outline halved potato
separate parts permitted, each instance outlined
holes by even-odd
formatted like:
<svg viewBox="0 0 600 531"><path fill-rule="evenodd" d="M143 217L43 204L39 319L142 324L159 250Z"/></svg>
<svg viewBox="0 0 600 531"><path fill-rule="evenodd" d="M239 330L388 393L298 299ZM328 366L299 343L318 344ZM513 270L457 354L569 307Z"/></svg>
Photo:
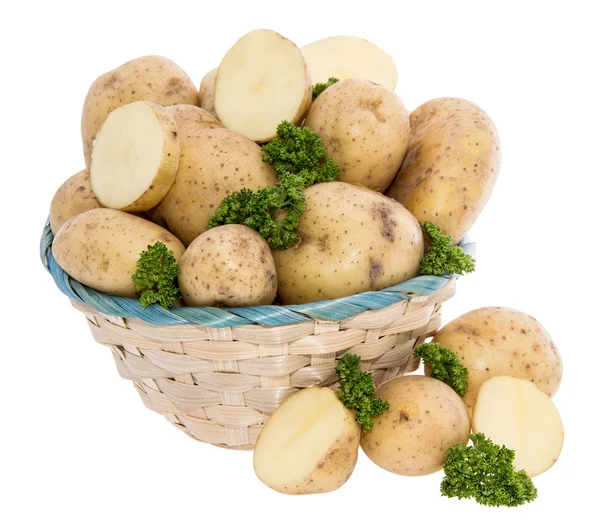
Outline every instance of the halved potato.
<svg viewBox="0 0 600 531"><path fill-rule="evenodd" d="M496 444L503 445L515 451L514 467L516 471L524 470L531 477L539 475L550 468L557 460L562 450L564 435L563 425L559 414L551 399L528 380L514 378L509 376L499 376L490 379L483 383L479 391L475 405L472 420L473 431L483 433Z"/></svg>
<svg viewBox="0 0 600 531"><path fill-rule="evenodd" d="M179 164L180 148L176 122L169 112L162 107L153 103L142 101L126 105L115 110L108 117L99 132L93 147L90 171L91 184L95 195L104 206L123 211L145 211L157 205L166 195L173 183Z"/></svg>
<svg viewBox="0 0 600 531"><path fill-rule="evenodd" d="M342 486L352 474L357 460L360 437L360 426L355 420L353 414L344 406L331 389L314 387L302 390L289 397L271 416L262 430L257 441L254 453L254 469L259 479L270 488L286 494L304 494L333 491Z"/></svg>
<svg viewBox="0 0 600 531"><path fill-rule="evenodd" d="M227 53L218 68L214 90L214 106L218 117L225 127L239 133L256 142L266 142L275 137L277 126L284 120L298 124L309 109L312 98L311 83L307 67L301 52L295 44L272 30L255 30L242 37Z"/></svg>
<svg viewBox="0 0 600 531"><path fill-rule="evenodd" d="M308 65L311 78L313 83L326 82L331 76L339 79L356 78L364 79L380 85L391 91L395 90L397 82L397 69L392 58L383 50L367 40L351 36L333 36L306 45L301 50Z"/></svg>

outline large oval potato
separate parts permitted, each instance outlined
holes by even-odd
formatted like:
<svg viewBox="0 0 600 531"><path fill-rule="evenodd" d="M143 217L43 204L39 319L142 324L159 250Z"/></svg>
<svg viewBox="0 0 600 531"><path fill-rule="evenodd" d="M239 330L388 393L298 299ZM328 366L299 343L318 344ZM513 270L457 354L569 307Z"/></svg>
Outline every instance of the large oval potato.
<svg viewBox="0 0 600 531"><path fill-rule="evenodd" d="M346 79L336 83L323 92L312 105L306 119L305 126L315 131L320 136L327 152L341 169L340 181L359 184L378 191L385 191L398 172L407 148L410 130L408 114L401 100L397 95L381 86L362 79Z"/></svg>
<svg viewBox="0 0 600 531"><path fill-rule="evenodd" d="M208 229L208 221L225 197L244 188L256 190L275 184L277 180L272 166L263 162L261 149L258 145L241 135L210 121L205 116L212 116L203 109L181 109L175 106L169 107L177 123L180 137L180 157L179 168L173 184L165 198L151 212L151 217L157 223L166 227L186 245L190 244L195 238Z"/></svg>
<svg viewBox="0 0 600 531"><path fill-rule="evenodd" d="M184 252L180 264L179 285L183 299L188 306L216 306L235 307L273 304L277 290L277 277L273 258L268 244L256 231L243 225L234 224L215 227L205 232L196 238Z"/></svg>
<svg viewBox="0 0 600 531"><path fill-rule="evenodd" d="M178 65L168 59L158 56L144 56L132 60L100 76L91 86L85 99L82 115L81 129L86 167L90 164L93 143L98 132L109 114L117 108L129 103L145 100L162 105L186 104L199 105L198 91L191 79Z"/></svg>
<svg viewBox="0 0 600 531"><path fill-rule="evenodd" d="M443 468L448 449L457 444L467 444L470 431L470 420L466 407L458 395L447 384L435 379L418 375L402 377L389 381L378 389L377 396L390 404L390 408L374 420L373 430L362 434L361 447L368 457L379 466L393 473L409 476L420 476L437 472Z"/></svg>
<svg viewBox="0 0 600 531"><path fill-rule="evenodd" d="M550 397L556 393L562 379L563 369L561 357L557 348L548 333L538 321L524 313L510 308L500 307L485 307L467 313L450 322L437 332L432 340L456 352L461 362L469 371L467 393L464 400L469 409L473 407L480 387L487 380L496 376L508 376L529 380Z"/></svg>
<svg viewBox="0 0 600 531"><path fill-rule="evenodd" d="M376 192L360 186L342 182L328 182L314 185L305 190L306 199L305 208L297 231L301 241L290 249L273 251L279 282L279 297L284 304L296 304L328 299L333 299L371 290L377 290L397 284L417 275L424 250L422 231L416 219L400 204Z"/></svg>
<svg viewBox="0 0 600 531"><path fill-rule="evenodd" d="M89 287L107 294L131 298L136 297L136 290L131 277L135 273L137 261L141 252L147 250L147 246L161 241L173 252L175 259L179 262L185 249L182 243L174 236L158 225L131 214L110 209L100 208L82 213L72 218L64 224L55 236L52 248L56 261L72 278Z"/></svg>
<svg viewBox="0 0 600 531"><path fill-rule="evenodd" d="M481 108L466 100L455 98L440 98L426 102L410 114L411 132L407 151L399 173L385 194L400 202L417 217L421 224L430 221L441 227L444 232L458 241L464 237L482 211L490 196L497 178L501 161L499 136L491 119Z"/></svg>
<svg viewBox="0 0 600 531"><path fill-rule="evenodd" d="M97 199L92 189L90 179L90 173L87 168L75 174L62 184L55 194L51 202L49 218L52 232L56 235L63 224L73 217L81 213L97 208L102 208L102 204Z"/></svg>
<svg viewBox="0 0 600 531"><path fill-rule="evenodd" d="M344 407L334 391L328 388L311 387L300 391L287 398L267 421L258 438L254 453L254 469L259 479L272 489L288 494L304 494L329 492L338 489L348 480L356 465L360 438L360 426L355 420L353 413Z"/></svg>

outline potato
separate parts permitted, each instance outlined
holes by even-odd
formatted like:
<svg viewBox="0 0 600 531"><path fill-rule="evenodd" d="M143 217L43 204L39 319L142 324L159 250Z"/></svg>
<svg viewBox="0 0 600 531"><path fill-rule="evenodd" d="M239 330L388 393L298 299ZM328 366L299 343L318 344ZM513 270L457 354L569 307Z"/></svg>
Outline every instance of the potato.
<svg viewBox="0 0 600 531"><path fill-rule="evenodd" d="M179 262L184 251L184 245L171 234L156 224L127 213L110 209L100 208L82 213L72 218L64 224L55 236L52 248L56 261L72 278L89 287L108 294L125 297L136 297L135 287L131 277L136 270L136 264L141 252L146 250L148 245L161 241L173 252L175 259Z"/></svg>
<svg viewBox="0 0 600 531"><path fill-rule="evenodd" d="M497 178L501 161L499 136L491 119L481 108L466 100L455 98L440 98L426 102L410 114L410 137L407 151L399 172L386 194L400 202L414 214L420 222L430 221L441 227L445 233L460 241L472 226L489 199Z"/></svg>
<svg viewBox="0 0 600 531"><path fill-rule="evenodd" d="M451 388L441 381L424 376L413 375L397 378L386 383L378 389L377 396L390 403L390 408L374 420L373 430L362 434L361 447L366 454L374 463L388 471L401 475L412 476L420 476L437 472L443 468L448 449L455 444L467 444L470 431L470 422L467 410L461 399Z"/></svg>
<svg viewBox="0 0 600 531"><path fill-rule="evenodd" d="M138 211L146 211L155 206L164 198L173 183L179 166L180 144L176 122L170 113L164 107L145 101L139 101L119 107L108 116L97 136L93 149L90 170L92 188L96 196L103 205L110 208L133 212Z"/></svg>
<svg viewBox="0 0 600 531"><path fill-rule="evenodd" d="M505 375L529 380L550 397L556 393L562 378L563 368L560 354L547 331L532 317L515 309L500 307L485 307L469 312L450 322L435 334L434 341L456 352L461 362L469 370L467 393L464 400L468 408L472 408L480 387L484 381L495 376Z"/></svg>
<svg viewBox="0 0 600 531"><path fill-rule="evenodd" d="M62 184L55 194L51 203L49 216L52 233L56 235L58 231L66 221L79 214L102 206L94 194L91 186L89 170L85 169L75 174Z"/></svg>
<svg viewBox="0 0 600 531"><path fill-rule="evenodd" d="M86 167L90 165L93 141L109 114L118 107L137 101L149 101L162 105L184 104L199 105L198 92L193 82L180 67L168 59L158 56L143 56L128 62L115 69L100 76L91 86L85 99L82 115L81 129Z"/></svg>
<svg viewBox="0 0 600 531"><path fill-rule="evenodd" d="M208 229L208 221L225 197L244 188L256 190L275 184L277 180L272 166L262 161L262 152L259 146L241 135L224 128L218 123L208 122L205 118L210 114L199 108L193 113L190 108L182 109L175 107L169 107L178 125L181 151L179 166L174 182L168 194L151 213L152 219L157 223L166 227L186 245L190 244L196 237Z"/></svg>
<svg viewBox="0 0 600 531"><path fill-rule="evenodd" d="M327 388L312 387L301 390L285 400L269 419L260 433L254 452L254 469L257 476L264 484L277 491L288 494L304 494L328 492L338 489L348 480L353 471L357 461L360 436L360 426L355 422L353 413L346 409L331 389Z"/></svg>
<svg viewBox="0 0 600 531"><path fill-rule="evenodd" d="M295 44L274 31L265 29L252 31L244 36L227 52L218 68L214 89L214 105L217 116L224 126L243 135L256 142L265 142L275 138L277 126L284 120L297 124L302 121L312 101L312 86L307 67L301 52Z"/></svg>
<svg viewBox="0 0 600 531"><path fill-rule="evenodd" d="M221 125L217 118L212 114L206 110L196 106L183 104L166 107L167 110L175 120L178 125L184 122L192 122L199 126L206 126Z"/></svg>
<svg viewBox="0 0 600 531"><path fill-rule="evenodd" d="M562 449L564 437L563 425L559 414L551 399L529 381L508 376L498 376L485 381L480 388L474 408L472 421L473 431L483 433L495 443L504 446L515 451L514 467L516 471L525 470L528 476L533 477L545 472L557 461Z"/></svg>
<svg viewBox="0 0 600 531"><path fill-rule="evenodd" d="M215 114L214 101L214 90L217 71L217 67L207 73L201 81L199 92L199 101L200 107L212 114Z"/></svg>
<svg viewBox="0 0 600 531"><path fill-rule="evenodd" d="M301 241L290 249L273 251L279 282L279 296L283 304L296 304L342 297L370 290L377 290L397 284L417 275L423 254L423 238L421 229L415 218L400 204L376 192L357 185L341 182L328 182L314 185L305 190L306 199L305 208L297 231Z"/></svg>
<svg viewBox="0 0 600 531"><path fill-rule="evenodd" d="M235 307L273 304L277 290L277 277L272 255L268 244L257 232L243 225L225 225L216 227L198 236L190 245L183 254L180 265L179 284L182 297L188 306L218 306Z"/></svg>
<svg viewBox="0 0 600 531"><path fill-rule="evenodd" d="M393 60L388 54L378 47L365 39L349 36L333 36L306 45L301 50L307 63L313 83L326 82L331 76L339 79L354 78L365 79L378 84L391 91L395 90L397 82L397 70Z"/></svg>
<svg viewBox="0 0 600 531"><path fill-rule="evenodd" d="M320 95L312 105L306 119L305 126L314 130L321 138L327 152L341 169L340 181L359 184L382 192L386 190L398 172L408 145L409 133L409 119L407 111L397 95L383 87L362 79L347 79L335 83Z"/></svg>

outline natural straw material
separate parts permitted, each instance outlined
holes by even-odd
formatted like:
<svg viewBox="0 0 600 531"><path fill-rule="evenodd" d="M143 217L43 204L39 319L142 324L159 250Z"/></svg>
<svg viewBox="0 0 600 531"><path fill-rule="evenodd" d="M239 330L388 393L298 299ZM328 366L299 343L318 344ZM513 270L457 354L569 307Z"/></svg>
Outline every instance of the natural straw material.
<svg viewBox="0 0 600 531"><path fill-rule="evenodd" d="M194 323L158 325L136 317L122 317L130 311L126 304L114 307L119 316L102 313L97 307L105 308L112 297L94 292L70 279L53 261L50 238L45 230L41 245L42 258L61 288L70 295L73 306L85 314L94 338L111 349L120 375L133 382L146 406L163 415L178 428L198 440L227 447L248 448L253 446L264 422L286 397L303 387L336 385L335 363L344 353L351 352L361 357L363 369L371 370L377 384L419 367L412 355L412 349L440 327L440 305L455 294L455 278L422 277L424 296L398 292L399 300L378 309L365 310L343 319L324 319L306 316L308 312L299 307L301 320L280 326L249 324L217 327ZM370 293L347 298L349 304L368 303ZM437 279L439 287L431 292L431 279ZM419 290L419 277L410 285ZM318 312L323 313L327 305L319 305ZM253 313L262 313L259 306Z"/></svg>

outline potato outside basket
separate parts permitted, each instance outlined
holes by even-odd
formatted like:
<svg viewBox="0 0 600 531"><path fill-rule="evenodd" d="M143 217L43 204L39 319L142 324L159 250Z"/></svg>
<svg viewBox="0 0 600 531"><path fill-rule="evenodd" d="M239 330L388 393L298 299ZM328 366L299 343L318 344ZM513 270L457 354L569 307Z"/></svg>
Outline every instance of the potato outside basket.
<svg viewBox="0 0 600 531"><path fill-rule="evenodd" d="M70 298L73 306L85 314L94 338L111 349L119 374L132 381L147 408L161 414L176 427L197 440L229 448L252 448L267 417L292 393L309 386L333 386L337 385L336 362L346 351L361 356L362 369L371 371L377 384L418 368L419 362L412 357L413 348L435 333L441 324L440 305L454 295L456 279L452 277L421 276L383 290L301 305L248 307L244 308L178 307L166 310L158 305L143 308L137 300L107 295L88 288L70 277L55 261L52 252L53 235L47 222L40 243L41 258L60 290ZM474 255L475 245L465 240L460 244L467 253Z"/></svg>

